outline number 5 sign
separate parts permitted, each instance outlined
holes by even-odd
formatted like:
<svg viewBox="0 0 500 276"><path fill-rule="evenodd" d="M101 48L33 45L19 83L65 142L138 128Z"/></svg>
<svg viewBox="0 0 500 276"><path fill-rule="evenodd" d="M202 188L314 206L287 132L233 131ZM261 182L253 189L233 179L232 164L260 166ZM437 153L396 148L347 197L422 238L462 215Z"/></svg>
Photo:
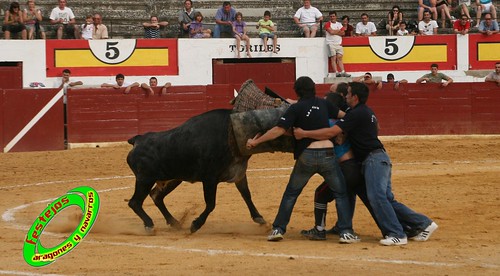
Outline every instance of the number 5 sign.
<svg viewBox="0 0 500 276"><path fill-rule="evenodd" d="M369 37L369 44L371 49L375 54L382 59L392 61L398 60L403 58L409 54L413 48L415 41L415 36L389 36L387 37Z"/></svg>
<svg viewBox="0 0 500 276"><path fill-rule="evenodd" d="M89 40L89 46L92 53L97 59L104 63L109 64L119 64L127 60L134 53L136 46L136 40L126 39L128 40Z"/></svg>

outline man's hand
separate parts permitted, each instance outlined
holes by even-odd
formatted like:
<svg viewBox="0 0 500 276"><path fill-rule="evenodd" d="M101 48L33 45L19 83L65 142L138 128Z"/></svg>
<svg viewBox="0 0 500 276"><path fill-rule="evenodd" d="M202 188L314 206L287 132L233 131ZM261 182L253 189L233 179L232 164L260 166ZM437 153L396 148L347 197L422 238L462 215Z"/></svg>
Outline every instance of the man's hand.
<svg viewBox="0 0 500 276"><path fill-rule="evenodd" d="M247 140L246 147L247 149L251 149L256 147L259 143L256 142L256 141L261 135L262 134L258 133L253 137L255 138L249 139Z"/></svg>
<svg viewBox="0 0 500 276"><path fill-rule="evenodd" d="M306 138L305 131L303 129L299 128L294 128L294 132L293 133L294 135L297 140L302 140L300 139Z"/></svg>

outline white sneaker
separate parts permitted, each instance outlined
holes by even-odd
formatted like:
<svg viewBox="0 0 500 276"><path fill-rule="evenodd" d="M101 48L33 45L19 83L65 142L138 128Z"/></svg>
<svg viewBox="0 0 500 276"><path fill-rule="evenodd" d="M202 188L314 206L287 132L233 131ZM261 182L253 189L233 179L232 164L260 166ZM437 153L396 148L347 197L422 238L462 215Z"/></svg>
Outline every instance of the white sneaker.
<svg viewBox="0 0 500 276"><path fill-rule="evenodd" d="M385 239L380 240L380 244L387 246L395 246L406 245L407 243L407 238L401 238L386 236Z"/></svg>
<svg viewBox="0 0 500 276"><path fill-rule="evenodd" d="M419 241L427 241L435 230L437 230L438 226L435 222L432 222L430 225L417 235L411 238L412 240Z"/></svg>
<svg viewBox="0 0 500 276"><path fill-rule="evenodd" d="M270 241L279 241L283 239L283 234L281 230L277 229L273 229L271 233L268 236L267 240Z"/></svg>
<svg viewBox="0 0 500 276"><path fill-rule="evenodd" d="M357 243L361 241L361 240L357 235L349 233L342 233L344 234L340 234L339 243L349 244L352 243Z"/></svg>

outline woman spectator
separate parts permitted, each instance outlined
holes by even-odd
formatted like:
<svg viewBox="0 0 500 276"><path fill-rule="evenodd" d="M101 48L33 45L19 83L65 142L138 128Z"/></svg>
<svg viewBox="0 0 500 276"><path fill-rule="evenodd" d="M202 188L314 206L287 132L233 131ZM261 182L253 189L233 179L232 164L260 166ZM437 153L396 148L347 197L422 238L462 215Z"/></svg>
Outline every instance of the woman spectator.
<svg viewBox="0 0 500 276"><path fill-rule="evenodd" d="M399 23L403 21L403 14L400 9L399 6L395 5L396 6L393 6L391 11L388 12L388 17L387 21L386 28L388 31L390 36L395 35L399 28Z"/></svg>
<svg viewBox="0 0 500 276"><path fill-rule="evenodd" d="M20 9L18 2L12 2L8 11L6 11L2 29L4 33L4 37L6 40L11 38L11 34L21 33L21 39L27 39L27 33L26 28L24 24L23 15Z"/></svg>
<svg viewBox="0 0 500 276"><path fill-rule="evenodd" d="M342 24L345 29L345 33L344 37L348 37L352 36L354 29L354 28L350 23L349 25L349 20L350 20L349 16L345 15L343 16L342 17Z"/></svg>
<svg viewBox="0 0 500 276"><path fill-rule="evenodd" d="M31 40L36 38L37 36L42 39L46 39L45 28L40 24L42 21L42 14L40 9L36 8L34 0L28 0L27 2L28 8L23 11L23 18L27 32L27 38Z"/></svg>

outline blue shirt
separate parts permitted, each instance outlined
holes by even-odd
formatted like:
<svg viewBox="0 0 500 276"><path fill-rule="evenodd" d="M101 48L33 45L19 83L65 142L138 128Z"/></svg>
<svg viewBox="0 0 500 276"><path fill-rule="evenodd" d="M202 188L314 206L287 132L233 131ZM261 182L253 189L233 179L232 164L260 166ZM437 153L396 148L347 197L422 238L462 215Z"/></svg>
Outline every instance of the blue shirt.
<svg viewBox="0 0 500 276"><path fill-rule="evenodd" d="M227 21L231 21L229 22L235 21L236 10L235 9L231 7L229 13L226 13L223 6L217 10L215 17L216 20Z"/></svg>

